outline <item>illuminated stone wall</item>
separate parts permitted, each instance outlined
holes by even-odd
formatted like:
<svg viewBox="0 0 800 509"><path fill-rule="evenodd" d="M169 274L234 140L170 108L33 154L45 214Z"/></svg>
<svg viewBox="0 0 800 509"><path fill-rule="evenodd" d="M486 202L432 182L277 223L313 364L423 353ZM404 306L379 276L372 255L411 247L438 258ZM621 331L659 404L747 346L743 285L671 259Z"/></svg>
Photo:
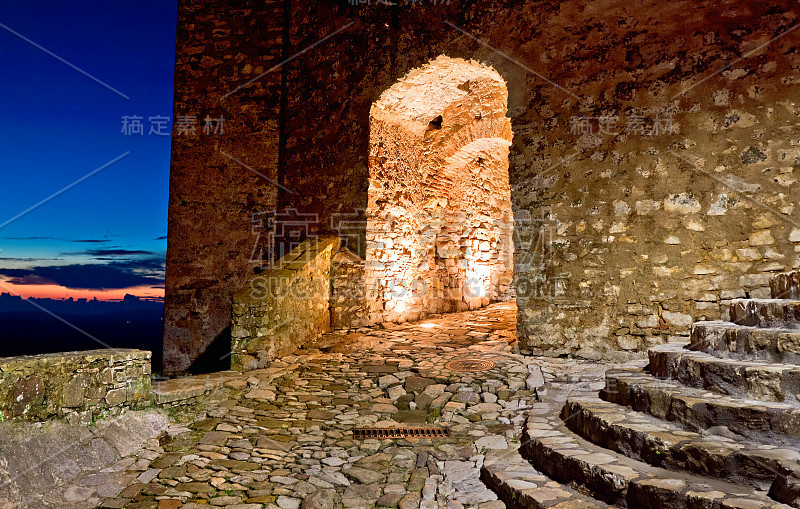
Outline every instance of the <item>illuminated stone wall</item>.
<svg viewBox="0 0 800 509"><path fill-rule="evenodd" d="M509 288L513 271L512 219L508 175L508 148L511 136L510 120L506 117L507 95L504 81L497 72L476 62L441 57L411 72L386 91L372 108L370 119L370 182L367 215L366 280L370 318L373 322L414 320L426 314L473 309L499 299Z"/></svg>
<svg viewBox="0 0 800 509"><path fill-rule="evenodd" d="M347 249L343 249L333 257L331 272L331 289L330 304L331 326L334 329L358 328L369 324L366 302L365 261Z"/></svg>

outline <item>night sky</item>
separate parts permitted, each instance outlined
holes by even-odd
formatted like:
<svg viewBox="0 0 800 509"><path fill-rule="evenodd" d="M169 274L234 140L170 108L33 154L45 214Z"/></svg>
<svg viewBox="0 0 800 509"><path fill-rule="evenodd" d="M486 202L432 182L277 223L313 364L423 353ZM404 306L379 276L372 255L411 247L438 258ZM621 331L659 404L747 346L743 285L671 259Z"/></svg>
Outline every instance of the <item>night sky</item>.
<svg viewBox="0 0 800 509"><path fill-rule="evenodd" d="M0 167L3 195L0 201L0 292L40 297L117 299L128 293L140 296L163 296L163 268L166 246L167 208L177 0L102 1L86 0L79 2L4 2L0 7L0 119ZM142 134L123 134L124 117L141 116Z"/></svg>

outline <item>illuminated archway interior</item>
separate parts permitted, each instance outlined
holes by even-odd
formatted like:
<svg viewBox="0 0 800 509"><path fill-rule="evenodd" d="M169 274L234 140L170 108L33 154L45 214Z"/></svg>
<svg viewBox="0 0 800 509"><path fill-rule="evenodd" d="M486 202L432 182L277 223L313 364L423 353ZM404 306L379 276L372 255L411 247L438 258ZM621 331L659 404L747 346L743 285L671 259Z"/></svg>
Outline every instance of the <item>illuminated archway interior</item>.
<svg viewBox="0 0 800 509"><path fill-rule="evenodd" d="M441 56L409 74L384 92L370 110L370 176L367 213L366 280L370 321L404 321L417 319L428 314L474 309L507 296L513 277L513 227L508 170L508 154L512 136L510 119L506 117L507 91L505 81L494 69L476 62Z"/></svg>

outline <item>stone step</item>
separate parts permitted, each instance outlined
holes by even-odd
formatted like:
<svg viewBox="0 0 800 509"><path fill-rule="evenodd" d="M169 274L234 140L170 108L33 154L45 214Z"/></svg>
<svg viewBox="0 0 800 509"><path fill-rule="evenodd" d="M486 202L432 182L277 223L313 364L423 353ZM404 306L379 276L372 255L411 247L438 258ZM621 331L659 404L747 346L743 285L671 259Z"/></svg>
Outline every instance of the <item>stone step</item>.
<svg viewBox="0 0 800 509"><path fill-rule="evenodd" d="M738 325L761 327L769 327L800 328L800 299L742 299L731 299L730 308L730 321Z"/></svg>
<svg viewBox="0 0 800 509"><path fill-rule="evenodd" d="M663 469L633 459L590 443L572 432L562 422L544 422L539 419L528 422L523 438L522 456L532 463L533 467L558 482L570 485L582 493L586 493L616 507L659 509L683 509L708 508L722 509L747 508L788 508L789 506L770 499L765 492L750 487Z"/></svg>
<svg viewBox="0 0 800 509"><path fill-rule="evenodd" d="M599 392L602 399L663 419L677 421L692 431L700 431L715 427L724 426L734 433L746 436L761 443L795 444L800 436L800 407L785 403L757 401L750 399L733 398L701 389L683 386L676 382L657 378L641 370L623 369L609 369L606 374L606 387Z"/></svg>
<svg viewBox="0 0 800 509"><path fill-rule="evenodd" d="M676 380L685 385L735 397L749 398L761 401L800 403L800 366L793 364L782 364L721 358L703 352L687 350L688 343L670 343L650 348L648 372L656 377Z"/></svg>
<svg viewBox="0 0 800 509"><path fill-rule="evenodd" d="M730 322L714 321L699 321L692 326L690 349L698 351L705 351L716 356L748 360L760 360L779 363L800 364L800 330L785 328L762 328L735 324Z"/></svg>
<svg viewBox="0 0 800 509"><path fill-rule="evenodd" d="M758 327L769 327L800 328L800 300L792 299L732 299L730 306L730 321L738 325Z"/></svg>
<svg viewBox="0 0 800 509"><path fill-rule="evenodd" d="M620 453L630 458L670 470L686 471L706 477L711 477L739 484L746 484L761 490L768 490L775 480L800 469L800 451L772 445L761 445L724 436L691 432L678 425L664 421L594 397L569 398L562 411L562 419L570 430L597 445Z"/></svg>
<svg viewBox="0 0 800 509"><path fill-rule="evenodd" d="M609 508L607 504L581 494L569 487L548 478L533 468L531 464L523 458L517 450L505 450L501 451L490 451L486 456L481 471L481 479L509 509L600 509Z"/></svg>
<svg viewBox="0 0 800 509"><path fill-rule="evenodd" d="M185 376L152 382L150 396L156 405L167 407L176 404L180 404L206 397L218 396L224 393L226 385L238 380L244 381L246 377L240 372L234 371L221 371L213 373Z"/></svg>
<svg viewBox="0 0 800 509"><path fill-rule="evenodd" d="M796 271L778 274L772 277L770 281L771 296L775 299L800 299L800 272Z"/></svg>

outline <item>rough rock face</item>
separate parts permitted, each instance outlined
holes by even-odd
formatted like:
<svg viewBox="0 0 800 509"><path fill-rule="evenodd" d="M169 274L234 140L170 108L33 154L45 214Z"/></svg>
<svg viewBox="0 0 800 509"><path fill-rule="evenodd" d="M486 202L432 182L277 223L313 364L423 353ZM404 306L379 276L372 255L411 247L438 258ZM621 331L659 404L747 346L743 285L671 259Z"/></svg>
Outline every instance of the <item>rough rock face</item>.
<svg viewBox="0 0 800 509"><path fill-rule="evenodd" d="M149 410L145 411L127 411L121 415L95 421L90 425L69 425L62 421L43 423L0 423L0 481L3 487L0 505L3 509L43 508L74 509L100 507L103 499L119 495L141 472L136 470L151 463L147 458L158 454L151 449L159 449L157 436L169 429L169 418L161 411Z"/></svg>
<svg viewBox="0 0 800 509"><path fill-rule="evenodd" d="M478 61L496 70L508 87L508 113L513 133L509 156L509 177L514 217L519 334L523 351L601 357L630 356L672 338L688 335L692 319L720 319L717 300L767 296L769 275L797 266L796 242L800 242L794 172L799 160L796 95L800 79L796 1L691 1L633 3L616 0L517 3L482 0L455 0L439 5L426 2L349 4L345 3L238 2L236 8L210 3L181 1L176 79L176 114L226 115L224 136L173 137L165 345L165 364L185 368L229 323L230 297L252 275L250 258L256 238L251 229L252 212L284 205L315 218L309 228L340 233L353 250L365 255L369 175L370 109L382 94L409 73L442 55ZM288 62L220 101L221 97L279 64L282 56ZM224 154L281 183L282 190Z"/></svg>

